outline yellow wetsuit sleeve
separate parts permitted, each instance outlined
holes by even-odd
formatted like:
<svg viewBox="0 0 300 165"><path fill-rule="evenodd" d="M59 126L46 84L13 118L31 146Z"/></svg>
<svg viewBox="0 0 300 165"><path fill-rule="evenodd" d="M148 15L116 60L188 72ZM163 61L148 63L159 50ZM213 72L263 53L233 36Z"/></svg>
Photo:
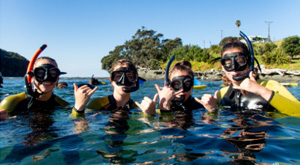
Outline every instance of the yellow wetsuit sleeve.
<svg viewBox="0 0 300 165"><path fill-rule="evenodd" d="M91 100L87 106L88 109L96 110L100 110L104 107L110 104L108 97L107 95L106 97L96 98ZM81 112L76 111L73 107L72 112L70 117L75 118L80 117L84 117L85 115L85 111Z"/></svg>
<svg viewBox="0 0 300 165"><path fill-rule="evenodd" d="M5 98L5 99L1 101L0 106L0 110L1 110L5 109L9 114L13 112L18 103L25 99L26 97L25 92L18 94L9 96Z"/></svg>
<svg viewBox="0 0 300 165"><path fill-rule="evenodd" d="M263 82L260 84L273 91L274 91L274 94L270 101L270 105L271 105L276 109L282 113L292 116L296 116L300 117L300 103L286 88L276 81L270 80L269 81Z"/></svg>
<svg viewBox="0 0 300 165"><path fill-rule="evenodd" d="M56 95L55 100L60 106L65 107L71 104L69 103L58 96L57 97Z"/></svg>

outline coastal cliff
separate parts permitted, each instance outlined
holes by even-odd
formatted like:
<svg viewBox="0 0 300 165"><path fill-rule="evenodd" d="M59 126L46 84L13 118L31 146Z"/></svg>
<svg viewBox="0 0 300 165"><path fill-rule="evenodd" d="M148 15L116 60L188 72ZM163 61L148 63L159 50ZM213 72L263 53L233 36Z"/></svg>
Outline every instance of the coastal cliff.
<svg viewBox="0 0 300 165"><path fill-rule="evenodd" d="M16 53L12 52L8 52L2 49L0 49L0 53L1 57L0 58L0 62L1 66L0 67L0 71L2 74L2 76L9 77L17 77L24 76L26 72L27 67L29 62L27 59L20 55Z"/></svg>

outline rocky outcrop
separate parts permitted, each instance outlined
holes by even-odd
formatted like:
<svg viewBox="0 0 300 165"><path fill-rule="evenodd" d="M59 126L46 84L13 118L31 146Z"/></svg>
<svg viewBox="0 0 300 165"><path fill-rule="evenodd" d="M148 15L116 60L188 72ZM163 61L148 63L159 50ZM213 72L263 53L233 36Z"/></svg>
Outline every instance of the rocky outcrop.
<svg viewBox="0 0 300 165"><path fill-rule="evenodd" d="M275 80L279 82L300 82L300 71L292 71L280 69L263 69L261 73L259 73L260 79L265 80L271 80L269 79ZM197 79L205 81L222 81L221 76L225 76L224 72L220 70L212 70L208 71L195 71L194 74ZM140 77L144 78L147 80L152 80L159 79L161 80L165 78L165 72L162 70L139 70L138 72Z"/></svg>
<svg viewBox="0 0 300 165"><path fill-rule="evenodd" d="M1 67L0 65L0 70L3 76L8 77L17 77L24 76L26 72L27 67L29 63L29 62L27 59L20 55L16 53L12 52L8 52L2 49L0 49L0 53L1 57L0 56L0 61Z"/></svg>

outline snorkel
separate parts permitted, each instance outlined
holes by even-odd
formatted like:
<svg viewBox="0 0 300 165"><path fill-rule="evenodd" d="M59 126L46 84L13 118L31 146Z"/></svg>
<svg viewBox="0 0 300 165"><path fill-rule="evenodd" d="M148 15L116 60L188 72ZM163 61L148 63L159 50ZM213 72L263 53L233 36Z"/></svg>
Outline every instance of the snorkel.
<svg viewBox="0 0 300 165"><path fill-rule="evenodd" d="M254 56L253 47L251 42L245 34L241 31L240 30L240 35L246 42L249 48L250 56L251 60L250 61L249 71L243 75L237 76L233 76L233 78L235 81L239 81L244 79L248 77L249 77L250 72L254 70L254 62L255 58Z"/></svg>
<svg viewBox="0 0 300 165"><path fill-rule="evenodd" d="M43 44L37 51L32 58L27 68L27 71L25 77L25 82L26 86L27 94L33 97L33 98L37 98L41 94L35 91L33 91L31 82L33 77L32 71L33 69L34 64L36 60L39 55L47 46L46 44Z"/></svg>
<svg viewBox="0 0 300 165"><path fill-rule="evenodd" d="M175 55L173 55L170 59L167 65L165 72L165 80L164 84L165 86L169 86L171 84L171 80L169 78L169 70L172 63L175 59ZM186 96L182 96L179 98L175 97L173 100L174 103L176 104L180 104L184 101L185 97Z"/></svg>
<svg viewBox="0 0 300 165"><path fill-rule="evenodd" d="M170 67L175 58L175 55L173 55L170 59L167 65L165 72L165 80L164 84L165 86L169 86L170 85L169 72Z"/></svg>

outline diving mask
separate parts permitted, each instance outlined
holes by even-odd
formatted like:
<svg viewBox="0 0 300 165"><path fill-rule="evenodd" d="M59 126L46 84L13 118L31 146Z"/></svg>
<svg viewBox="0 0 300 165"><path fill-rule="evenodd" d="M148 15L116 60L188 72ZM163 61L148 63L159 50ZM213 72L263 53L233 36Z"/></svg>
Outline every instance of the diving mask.
<svg viewBox="0 0 300 165"><path fill-rule="evenodd" d="M127 86L122 90L125 92L132 92L138 90L139 86L139 80L138 73L135 71L134 71L127 67L121 67L111 73L111 80L115 82L118 86ZM134 87L131 87L132 86Z"/></svg>
<svg viewBox="0 0 300 165"><path fill-rule="evenodd" d="M183 92L186 92L190 91L194 84L194 79L189 76L177 76L179 77L174 77L171 82L171 86L175 91L179 91L179 90L183 89Z"/></svg>
<svg viewBox="0 0 300 165"><path fill-rule="evenodd" d="M249 56L246 55L242 53L236 52L232 53L228 53L223 56L221 60L221 64L223 65L225 70L229 72L232 71L241 71L245 70L250 62Z"/></svg>
<svg viewBox="0 0 300 165"><path fill-rule="evenodd" d="M64 72L62 72L57 68L53 65L49 64L44 64L39 66L33 69L33 75L36 81L41 82L48 81L52 82L56 82L58 77L62 74L67 74Z"/></svg>

